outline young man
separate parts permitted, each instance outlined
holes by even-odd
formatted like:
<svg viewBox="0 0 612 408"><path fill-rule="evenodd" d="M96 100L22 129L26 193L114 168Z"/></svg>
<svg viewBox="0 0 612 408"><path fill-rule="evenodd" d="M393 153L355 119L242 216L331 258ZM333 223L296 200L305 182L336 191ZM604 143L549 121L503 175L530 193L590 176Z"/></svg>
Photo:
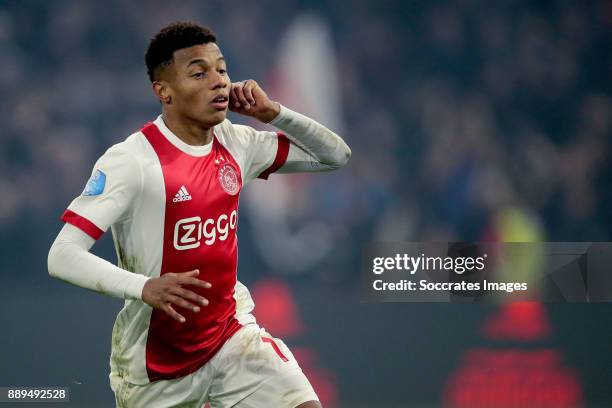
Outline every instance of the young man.
<svg viewBox="0 0 612 408"><path fill-rule="evenodd" d="M271 100L253 79L232 84L226 70L226 63L210 29L191 23L178 22L165 27L151 41L145 58L154 93L162 104L162 115L110 149L98 160L83 193L73 201L63 215L64 226L50 250L48 262L50 275L82 287L126 299L113 328L110 381L119 407L201 407L207 401L214 407L261 407L312 408L322 406L287 346L258 327L251 312L254 306L247 288L236 280L238 198L242 187L255 178L267 178L272 172L309 172L331 170L345 165L352 153L342 139L324 126ZM110 225L120 265L113 265L88 251ZM277 127L280 132L260 132L246 126L232 124L226 117L228 105L231 110Z"/></svg>

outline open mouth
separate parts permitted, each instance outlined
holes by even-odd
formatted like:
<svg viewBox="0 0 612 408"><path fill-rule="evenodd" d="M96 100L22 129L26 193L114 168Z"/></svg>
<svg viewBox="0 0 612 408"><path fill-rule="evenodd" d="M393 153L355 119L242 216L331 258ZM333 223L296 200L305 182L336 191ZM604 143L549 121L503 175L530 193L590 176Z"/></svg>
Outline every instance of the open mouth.
<svg viewBox="0 0 612 408"><path fill-rule="evenodd" d="M211 103L217 110L225 110L228 106L229 98L226 96L218 96L212 100Z"/></svg>

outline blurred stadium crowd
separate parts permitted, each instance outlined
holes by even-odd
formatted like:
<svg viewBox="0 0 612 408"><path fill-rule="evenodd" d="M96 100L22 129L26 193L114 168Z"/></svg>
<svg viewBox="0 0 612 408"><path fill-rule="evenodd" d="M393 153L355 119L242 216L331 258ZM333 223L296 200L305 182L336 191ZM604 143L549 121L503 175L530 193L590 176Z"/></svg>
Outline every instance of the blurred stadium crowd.
<svg viewBox="0 0 612 408"><path fill-rule="evenodd" d="M612 163L610 159L612 128L612 2L604 0L584 1L361 1L160 1L0 1L0 104L5 120L0 136L0 258L9 284L29 280L55 301L57 285L44 278L47 251L60 226L59 216L72 198L81 192L96 160L109 145L119 142L160 113L144 69L144 53L150 38L165 24L178 19L194 20L210 26L217 34L232 80L254 78L282 102L290 91L278 84L279 50L295 23L306 15L318 22L305 46L320 41L316 30L327 31L335 63L307 54L315 82L320 79L321 88L337 87L340 102L338 128L354 152L348 167L328 175L272 176L269 182L256 181L246 189L241 205L239 278L250 286L256 300L258 318L267 328L289 342L325 401L339 400L330 368L334 369L345 395L363 399L373 386L383 400L395 393L403 402L405 388L419 397L438 396L446 375L456 366L451 357L472 345L471 319L480 318L481 309L437 308L429 304L393 308L356 307L350 302L359 268L361 245L372 241L479 240L532 241L612 241ZM593 354L610 348L605 336L583 336L611 326L594 322L610 313L603 306L572 315L560 307L553 341L563 340L577 361L590 365L584 371L585 384L597 384L584 392L609 401L608 360ZM61 332L32 337L21 327L6 332L24 335L19 345L50 335L59 351L68 336ZM369 362L382 380L374 386L361 369ZM322 317L316 303L327 307L336 300L334 313ZM359 369L349 368L348 355L360 355ZM446 343L447 331L459 337L454 348ZM30 368L19 361L17 373L30 377ZM411 354L405 338L416 344L427 344ZM574 348L563 332L583 341ZM407 367L412 384L396 373ZM55 317L58 303L47 303L46 309ZM352 330L364 326L369 323L356 342ZM232 115L232 121L262 127ZM377 336L392 326L396 335ZM363 349L379 342L383 343L363 355ZM293 275L293 279L273 280L279 275ZM317 334L335 332L336 340ZM401 350L389 359L385 350ZM102 351L98 364L107 364ZM93 377L103 382L98 369ZM18 299L21 291L9 291ZM395 325L401 319L411 324Z"/></svg>
<svg viewBox="0 0 612 408"><path fill-rule="evenodd" d="M161 26L176 19L192 19L211 26L218 37L233 79L257 78L264 86L274 67L275 48L284 31L301 12L315 13L329 26L337 55L344 128L343 135L352 147L353 157L348 169L315 180L308 195L301 195L296 223L316 218L330 229L338 250L345 253L344 261L355 258L360 243L375 240L600 240L612 240L610 135L612 127L611 69L612 2L606 1L485 2L469 0L430 2L314 1L255 2L241 1L229 6L224 2L102 2L88 1L57 1L3 2L0 9L0 84L5 94L0 103L5 116L1 139L0 224L4 228L56 218L84 184L95 160L108 146L125 138L160 111L146 78L143 56L148 40ZM47 223L49 230L60 224Z"/></svg>

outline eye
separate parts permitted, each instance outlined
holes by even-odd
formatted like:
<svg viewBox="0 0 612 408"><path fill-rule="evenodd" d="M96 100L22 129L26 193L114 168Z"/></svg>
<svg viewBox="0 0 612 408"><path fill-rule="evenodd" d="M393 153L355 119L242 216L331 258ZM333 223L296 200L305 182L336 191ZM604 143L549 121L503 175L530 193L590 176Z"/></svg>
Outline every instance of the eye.
<svg viewBox="0 0 612 408"><path fill-rule="evenodd" d="M219 69L218 72L223 75L224 75L228 72L224 69Z"/></svg>
<svg viewBox="0 0 612 408"><path fill-rule="evenodd" d="M191 76L197 79L202 78L206 75L205 74L204 72L198 72L191 75Z"/></svg>

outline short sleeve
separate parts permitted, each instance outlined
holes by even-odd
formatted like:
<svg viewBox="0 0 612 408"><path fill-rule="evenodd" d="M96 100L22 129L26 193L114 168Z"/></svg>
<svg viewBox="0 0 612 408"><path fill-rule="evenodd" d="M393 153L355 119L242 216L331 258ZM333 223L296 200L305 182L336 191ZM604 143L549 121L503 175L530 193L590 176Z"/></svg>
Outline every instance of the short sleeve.
<svg viewBox="0 0 612 408"><path fill-rule="evenodd" d="M280 132L258 131L250 127L242 125L232 125L233 131L233 149L236 157L239 162L243 176L243 185L256 178L266 179L285 164L289 152L290 142L288 138Z"/></svg>
<svg viewBox="0 0 612 408"><path fill-rule="evenodd" d="M99 238L111 225L127 217L141 186L141 172L134 156L126 152L116 145L110 148L95 164L91 175L82 193L72 201L61 217L63 221L74 225L95 239Z"/></svg>

